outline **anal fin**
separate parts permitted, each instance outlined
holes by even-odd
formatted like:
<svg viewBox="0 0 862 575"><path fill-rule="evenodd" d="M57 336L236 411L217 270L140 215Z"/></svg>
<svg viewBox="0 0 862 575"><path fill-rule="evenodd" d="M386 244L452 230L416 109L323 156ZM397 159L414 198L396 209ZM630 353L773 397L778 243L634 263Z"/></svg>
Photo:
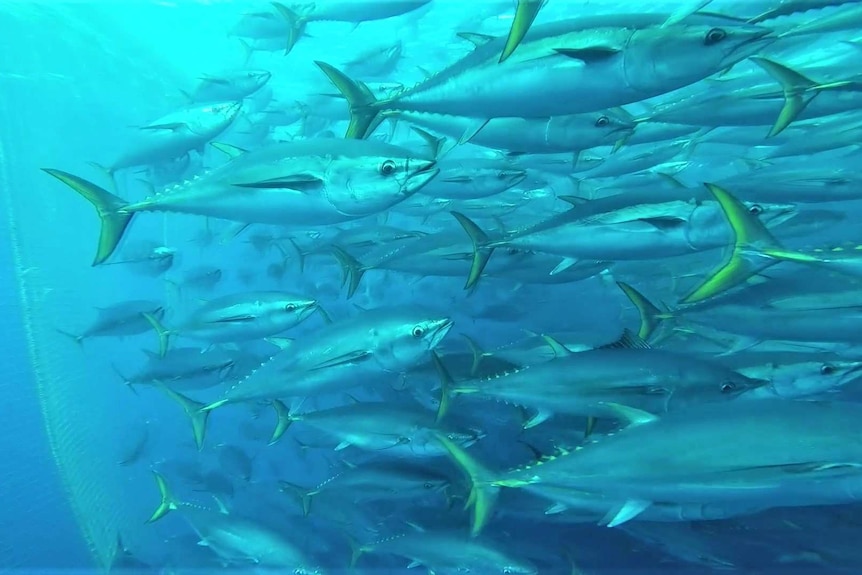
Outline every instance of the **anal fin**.
<svg viewBox="0 0 862 575"><path fill-rule="evenodd" d="M609 528L615 527L623 524L635 518L652 505L652 502L643 500L632 499L625 502L612 517L610 512L602 521Z"/></svg>

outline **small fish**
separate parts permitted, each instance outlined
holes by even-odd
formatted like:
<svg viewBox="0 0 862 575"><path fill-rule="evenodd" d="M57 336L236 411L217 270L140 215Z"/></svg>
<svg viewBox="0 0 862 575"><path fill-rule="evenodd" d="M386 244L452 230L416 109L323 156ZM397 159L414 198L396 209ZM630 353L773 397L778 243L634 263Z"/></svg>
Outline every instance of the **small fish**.
<svg viewBox="0 0 862 575"><path fill-rule="evenodd" d="M274 336L298 325L318 309L318 302L305 296L282 292L251 292L226 295L208 302L193 312L176 327L169 329L163 326L157 318L151 314L147 314L146 318L155 330L159 339L160 356L165 356L171 335L213 343L245 341Z"/></svg>
<svg viewBox="0 0 862 575"><path fill-rule="evenodd" d="M164 316L165 311L161 303L145 300L133 300L98 309L98 317L91 325L78 334L72 334L61 330L57 331L70 338L80 345L86 340L96 337L120 337L145 333L150 327L144 314L149 314L158 319Z"/></svg>

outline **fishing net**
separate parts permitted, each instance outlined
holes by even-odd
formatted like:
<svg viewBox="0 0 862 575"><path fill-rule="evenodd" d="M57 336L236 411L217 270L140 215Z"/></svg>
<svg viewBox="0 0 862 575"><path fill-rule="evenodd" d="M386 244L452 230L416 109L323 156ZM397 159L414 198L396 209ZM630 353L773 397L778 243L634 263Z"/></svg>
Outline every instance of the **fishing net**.
<svg viewBox="0 0 862 575"><path fill-rule="evenodd" d="M0 537L1 567L42 566L61 546L56 528L71 513L98 568L107 570L114 559L119 534L127 541L146 536L142 519L146 514L129 494L130 485L149 473L146 464L136 469L118 464L125 428L141 409L112 372L110 361L96 344L79 346L56 330L85 326L94 317L94 306L137 296L130 287L113 283L90 267L99 226L90 206L60 189L40 168L55 167L89 176L86 162L103 156L118 139L112 130L127 128L131 102L157 103L178 86L145 54L146 46L130 46L126 37L115 38L89 11L95 7L77 3L9 3L0 13L0 32L8 49L0 50L0 260L0 296L5 360L0 365L4 409L3 456L0 468L4 502L4 529L15 529L20 538ZM39 492L38 500L14 501L23 494ZM90 133L95 125L108 127L104 136ZM20 548L28 532L33 548L27 551ZM57 556L52 567L68 567Z"/></svg>

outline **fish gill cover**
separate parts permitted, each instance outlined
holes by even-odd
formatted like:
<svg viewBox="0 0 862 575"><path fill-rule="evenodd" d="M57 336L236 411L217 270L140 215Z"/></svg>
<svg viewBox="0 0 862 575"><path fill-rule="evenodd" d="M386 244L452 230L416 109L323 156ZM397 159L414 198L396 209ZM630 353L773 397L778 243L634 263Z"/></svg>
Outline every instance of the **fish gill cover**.
<svg viewBox="0 0 862 575"><path fill-rule="evenodd" d="M859 281L862 271L858 232L862 3L850 0L681 0L650 4L565 0L459 3L440 0L322 1L318 2L22 4L3 17L22 58L4 55L3 81L8 85L2 153L5 198L28 348L52 453L83 535L102 570L181 573L231 569L282 573L395 572L420 566L432 573L544 573L658 569L665 561L705 570L815 568L841 573L859 570L857 504L862 488Z"/></svg>

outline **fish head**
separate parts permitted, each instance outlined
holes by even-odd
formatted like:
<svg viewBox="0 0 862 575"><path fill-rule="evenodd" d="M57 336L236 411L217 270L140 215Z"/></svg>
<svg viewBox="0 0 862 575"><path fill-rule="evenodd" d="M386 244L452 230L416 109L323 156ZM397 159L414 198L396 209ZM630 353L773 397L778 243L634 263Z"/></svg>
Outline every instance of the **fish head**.
<svg viewBox="0 0 862 575"><path fill-rule="evenodd" d="M551 117L545 134L549 144L560 146L569 146L574 150L582 150L605 145L611 145L620 140L624 140L633 133L637 125L633 116L621 108L615 108L589 113Z"/></svg>
<svg viewBox="0 0 862 575"><path fill-rule="evenodd" d="M757 52L775 40L769 28L742 23L738 20L714 15L694 15L675 25L664 27L650 27L635 32L625 52L625 75L630 86L642 91L652 93L663 93L692 84L716 73L727 69Z"/></svg>
<svg viewBox="0 0 862 575"><path fill-rule="evenodd" d="M459 163L443 167L432 185L427 187L422 193L431 196L454 199L473 199L493 196L519 184L527 178L527 170L495 162L483 162L481 163Z"/></svg>
<svg viewBox="0 0 862 575"><path fill-rule="evenodd" d="M757 399L778 397L793 399L801 397L808 397L823 393L833 392L846 385L862 377L862 361L835 361L831 360L823 362L813 361L798 364L785 366L786 372L772 378L770 385L753 390L745 394L746 398Z"/></svg>
<svg viewBox="0 0 862 575"><path fill-rule="evenodd" d="M385 49L384 54L386 61L394 61L401 57L403 49L403 45L400 40L395 44Z"/></svg>
<svg viewBox="0 0 862 575"><path fill-rule="evenodd" d="M259 302L261 315L267 317L276 323L285 325L291 327L297 325L308 317L318 309L318 302L305 296L292 294L283 294L278 297Z"/></svg>
<svg viewBox="0 0 862 575"><path fill-rule="evenodd" d="M243 82L248 85L248 88L255 90L260 88L267 84L271 78L271 72L264 70L249 70L245 72L245 76Z"/></svg>
<svg viewBox="0 0 862 575"><path fill-rule="evenodd" d="M748 377L742 374L736 372L730 371L713 387L713 391L721 401L723 399L731 400L758 389L769 386L771 382L767 380Z"/></svg>
<svg viewBox="0 0 862 575"><path fill-rule="evenodd" d="M437 347L453 326L453 320L419 308L409 307L396 309L376 323L375 332L375 355L379 364L384 370L394 372L403 372L427 359L429 352Z"/></svg>
<svg viewBox="0 0 862 575"><path fill-rule="evenodd" d="M771 226L777 226L789 220L794 217L799 213L798 206L794 204L755 202L743 202L748 209L750 214L757 217L764 225Z"/></svg>
<svg viewBox="0 0 862 575"><path fill-rule="evenodd" d="M325 197L339 213L352 217L363 217L381 212L412 196L432 180L438 173L435 160L422 159L406 149L379 142L357 140L349 143L340 140L340 146L345 149L345 153L331 155L325 178ZM363 142L359 147L356 142Z"/></svg>
<svg viewBox="0 0 862 575"><path fill-rule="evenodd" d="M829 388L833 388L842 386L862 376L862 361L831 361L822 363L817 369L817 375L819 375L821 380L828 381Z"/></svg>
<svg viewBox="0 0 862 575"><path fill-rule="evenodd" d="M451 442L465 449L476 443L482 436L481 432L465 429L447 429L443 431L425 427L415 429L409 440L409 451L415 457L444 457L447 453L439 438L441 433ZM448 488L450 481L447 480L439 489ZM428 491L434 490L435 486L432 480Z"/></svg>
<svg viewBox="0 0 862 575"><path fill-rule="evenodd" d="M213 137L228 127L238 116L242 110L242 102L232 101L209 104L202 107L194 122L189 124L189 129L197 134L206 135L211 134Z"/></svg>

